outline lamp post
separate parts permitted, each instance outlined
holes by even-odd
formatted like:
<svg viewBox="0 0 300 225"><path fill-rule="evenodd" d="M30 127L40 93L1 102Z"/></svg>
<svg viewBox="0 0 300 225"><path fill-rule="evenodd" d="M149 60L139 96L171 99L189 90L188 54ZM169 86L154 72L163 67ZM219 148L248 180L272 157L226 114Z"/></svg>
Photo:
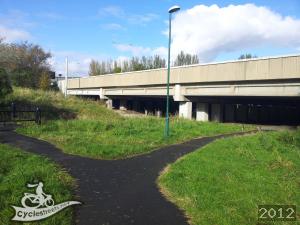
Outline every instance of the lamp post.
<svg viewBox="0 0 300 225"><path fill-rule="evenodd" d="M68 79L68 57L66 57L65 62L65 97L67 97L67 93Z"/></svg>
<svg viewBox="0 0 300 225"><path fill-rule="evenodd" d="M169 135L169 94L170 70L170 61L171 43L171 27L172 13L176 12L180 10L180 7L176 5L175 5L168 10L169 14L169 36L168 53L168 64L167 81L167 88L166 105L166 115L165 132L165 137L168 137Z"/></svg>

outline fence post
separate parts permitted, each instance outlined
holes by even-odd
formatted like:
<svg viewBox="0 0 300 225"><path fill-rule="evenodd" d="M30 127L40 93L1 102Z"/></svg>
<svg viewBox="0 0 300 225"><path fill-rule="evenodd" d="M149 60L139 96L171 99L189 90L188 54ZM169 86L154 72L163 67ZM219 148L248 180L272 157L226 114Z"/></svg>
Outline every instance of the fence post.
<svg viewBox="0 0 300 225"><path fill-rule="evenodd" d="M12 121L15 117L16 119L16 106L14 102L12 102L11 105L11 111Z"/></svg>
<svg viewBox="0 0 300 225"><path fill-rule="evenodd" d="M35 120L36 124L40 125L41 123L41 111L39 107L36 108L35 116Z"/></svg>

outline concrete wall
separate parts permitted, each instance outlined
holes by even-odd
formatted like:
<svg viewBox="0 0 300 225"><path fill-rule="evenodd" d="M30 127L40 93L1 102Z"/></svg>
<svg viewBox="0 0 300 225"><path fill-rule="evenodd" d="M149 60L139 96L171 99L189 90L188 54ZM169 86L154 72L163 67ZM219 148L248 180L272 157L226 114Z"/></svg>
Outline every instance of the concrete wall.
<svg viewBox="0 0 300 225"><path fill-rule="evenodd" d="M206 103L197 102L196 107L196 120L199 121L208 121L209 119L209 113L208 104Z"/></svg>
<svg viewBox="0 0 300 225"><path fill-rule="evenodd" d="M171 68L171 73L170 82L172 85L179 84L200 83L209 82L236 81L265 80L282 79L287 79L300 78L300 55L295 56L279 57L246 60L227 62L177 67ZM69 80L68 85L68 89L89 88L107 88L141 86L150 86L165 85L167 73L166 69L157 69L153 70L132 72L108 75L102 75L91 77L72 79Z"/></svg>

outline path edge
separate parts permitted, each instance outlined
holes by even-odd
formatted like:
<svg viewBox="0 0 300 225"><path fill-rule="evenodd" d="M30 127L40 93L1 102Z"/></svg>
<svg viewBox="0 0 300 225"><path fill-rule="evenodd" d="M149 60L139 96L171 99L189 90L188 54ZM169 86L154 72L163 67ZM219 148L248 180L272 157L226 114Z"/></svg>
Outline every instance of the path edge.
<svg viewBox="0 0 300 225"><path fill-rule="evenodd" d="M219 135L203 137L199 138L194 138L196 139L209 138L213 138L213 140L203 146L192 151L180 157L173 162L164 167L159 173L158 177L155 181L156 186L159 192L163 197L164 199L174 205L178 208L178 210L182 212L182 214L187 221L187 223L192 225L191 220L191 218L183 208L179 207L179 206L173 199L169 190L161 185L160 185L159 181L162 176L168 172L169 172L171 166L177 162L184 159L186 157L190 154L194 152L199 150L200 151L205 147L210 144L214 143L217 140L235 137L243 136L254 135L260 132L264 132L261 130L251 130L249 131L232 133L228 134Z"/></svg>

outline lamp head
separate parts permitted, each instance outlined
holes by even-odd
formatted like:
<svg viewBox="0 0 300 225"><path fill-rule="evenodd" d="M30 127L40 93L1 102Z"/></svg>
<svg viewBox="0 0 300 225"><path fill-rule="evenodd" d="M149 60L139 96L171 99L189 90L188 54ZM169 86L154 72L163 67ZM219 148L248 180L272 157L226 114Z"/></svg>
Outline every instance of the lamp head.
<svg viewBox="0 0 300 225"><path fill-rule="evenodd" d="M168 11L169 13L173 13L179 11L180 9L180 7L176 5L174 6L172 6Z"/></svg>

